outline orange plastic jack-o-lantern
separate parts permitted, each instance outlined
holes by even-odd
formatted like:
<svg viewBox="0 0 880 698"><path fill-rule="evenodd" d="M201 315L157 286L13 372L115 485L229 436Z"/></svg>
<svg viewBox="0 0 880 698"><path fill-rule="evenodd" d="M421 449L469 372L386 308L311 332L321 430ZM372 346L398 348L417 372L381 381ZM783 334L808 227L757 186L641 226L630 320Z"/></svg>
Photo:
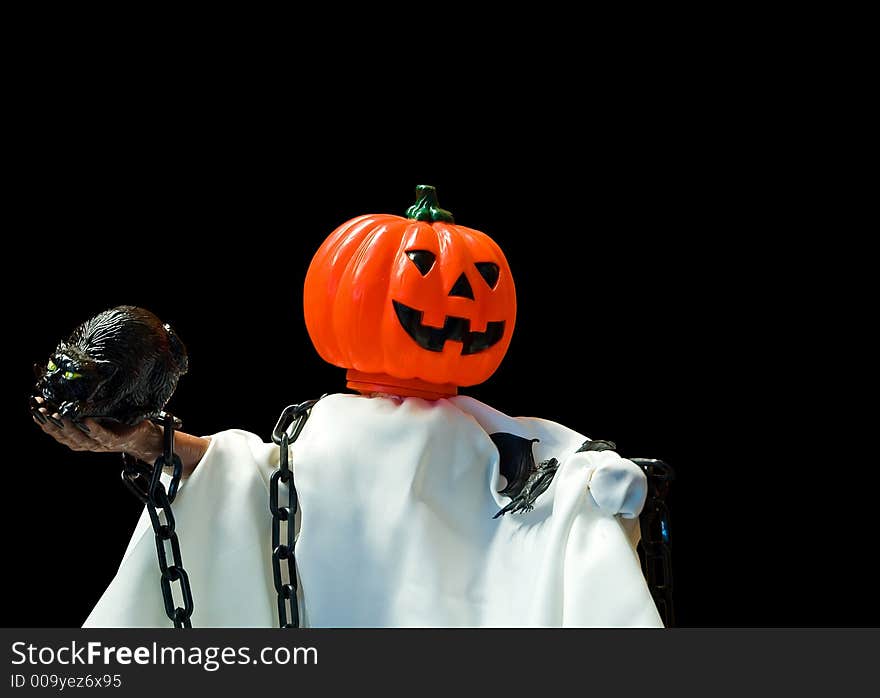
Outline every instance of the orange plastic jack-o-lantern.
<svg viewBox="0 0 880 698"><path fill-rule="evenodd" d="M456 394L458 386L474 385L486 380L498 367L510 344L516 316L515 287L507 260L498 245L483 232L454 224L451 213L439 207L433 186L418 186L416 203L407 210L407 218L384 214L363 215L344 223L327 238L312 260L306 278L304 292L305 321L312 342L324 361L347 369L348 386L365 393L378 392L435 399Z"/></svg>

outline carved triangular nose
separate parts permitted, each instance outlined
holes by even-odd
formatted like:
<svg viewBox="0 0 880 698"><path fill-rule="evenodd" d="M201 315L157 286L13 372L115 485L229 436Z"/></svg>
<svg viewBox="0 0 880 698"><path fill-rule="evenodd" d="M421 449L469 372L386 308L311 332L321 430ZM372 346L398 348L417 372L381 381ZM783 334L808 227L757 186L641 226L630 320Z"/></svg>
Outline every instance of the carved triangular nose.
<svg viewBox="0 0 880 698"><path fill-rule="evenodd" d="M455 296L467 298L474 300L473 290L465 274L463 272L455 283L448 295L451 296Z"/></svg>

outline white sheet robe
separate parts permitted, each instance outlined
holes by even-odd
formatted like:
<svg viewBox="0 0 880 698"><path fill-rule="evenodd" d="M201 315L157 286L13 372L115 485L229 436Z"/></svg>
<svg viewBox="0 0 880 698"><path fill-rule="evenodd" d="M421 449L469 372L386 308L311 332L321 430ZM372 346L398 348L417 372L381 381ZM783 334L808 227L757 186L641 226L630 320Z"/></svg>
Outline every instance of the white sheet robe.
<svg viewBox="0 0 880 698"><path fill-rule="evenodd" d="M589 480L597 465L620 456L610 451L575 453L586 437L558 424L537 418L512 418L464 395L435 401L336 394L320 400L291 449L291 462L300 504L296 550L302 624L313 627L622 626L661 626L661 621L642 574L635 548L639 523L603 513L589 492ZM195 599L193 627L277 627L277 608L271 570L268 482L278 462L278 448L245 431L231 430L212 435L209 449L191 477L185 481L173 506L183 559ZM169 627L160 591L154 539L146 512L140 518L116 575L86 621L85 627ZM496 493L506 484L499 474L499 454L489 435L498 431L538 440L533 446L536 463L555 456L561 464L550 486L530 513L492 518L510 499Z"/></svg>

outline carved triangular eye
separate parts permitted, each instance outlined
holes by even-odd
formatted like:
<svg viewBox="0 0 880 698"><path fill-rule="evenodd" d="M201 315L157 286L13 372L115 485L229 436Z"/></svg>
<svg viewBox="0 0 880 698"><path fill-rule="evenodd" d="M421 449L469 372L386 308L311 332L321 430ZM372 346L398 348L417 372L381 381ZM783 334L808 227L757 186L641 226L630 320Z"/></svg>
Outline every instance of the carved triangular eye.
<svg viewBox="0 0 880 698"><path fill-rule="evenodd" d="M489 287L494 289L498 282L499 276L499 268L497 264L490 262L479 262L474 264L478 271L489 286Z"/></svg>
<svg viewBox="0 0 880 698"><path fill-rule="evenodd" d="M424 250L411 250L406 253L409 258L419 270L424 277L430 271L436 258L432 252Z"/></svg>

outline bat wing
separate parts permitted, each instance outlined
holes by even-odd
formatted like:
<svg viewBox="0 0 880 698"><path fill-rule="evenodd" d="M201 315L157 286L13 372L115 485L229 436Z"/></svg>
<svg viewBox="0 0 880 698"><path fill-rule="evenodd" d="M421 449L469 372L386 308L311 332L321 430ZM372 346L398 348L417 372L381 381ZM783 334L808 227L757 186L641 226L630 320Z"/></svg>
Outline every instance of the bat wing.
<svg viewBox="0 0 880 698"><path fill-rule="evenodd" d="M499 452L499 471L507 480L507 486L499 493L505 496L516 497L524 487L529 477L536 469L532 448L532 444L539 439L528 439L504 432L499 432L489 435Z"/></svg>

